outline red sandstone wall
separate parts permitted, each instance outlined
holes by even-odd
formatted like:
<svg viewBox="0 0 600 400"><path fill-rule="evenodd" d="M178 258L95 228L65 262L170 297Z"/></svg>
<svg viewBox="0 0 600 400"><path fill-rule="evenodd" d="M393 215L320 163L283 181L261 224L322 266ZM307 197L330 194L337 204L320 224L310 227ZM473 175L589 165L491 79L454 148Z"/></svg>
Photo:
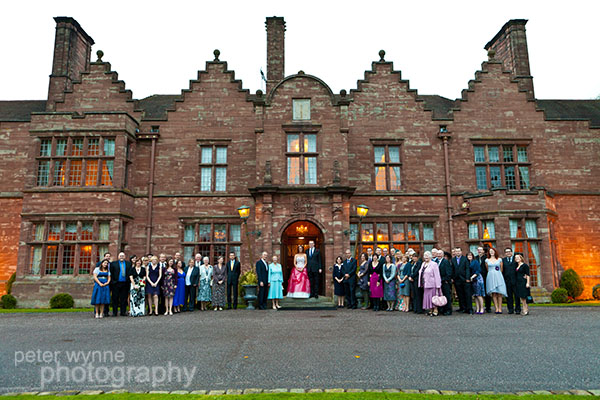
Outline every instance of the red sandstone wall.
<svg viewBox="0 0 600 400"><path fill-rule="evenodd" d="M3 212L0 215L0 254L3 254L0 258L0 295L5 294L6 290L5 283L16 270L18 247L19 247L20 217L22 202L22 198L0 198L0 208Z"/></svg>

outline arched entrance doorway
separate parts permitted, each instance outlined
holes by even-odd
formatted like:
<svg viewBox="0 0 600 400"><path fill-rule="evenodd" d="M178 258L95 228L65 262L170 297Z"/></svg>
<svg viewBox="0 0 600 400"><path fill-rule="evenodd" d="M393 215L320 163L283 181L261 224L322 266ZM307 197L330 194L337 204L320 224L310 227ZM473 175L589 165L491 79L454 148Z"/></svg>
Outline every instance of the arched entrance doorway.
<svg viewBox="0 0 600 400"><path fill-rule="evenodd" d="M283 231L281 242L281 262L283 270L284 280L284 294L287 294L287 287L291 271L294 265L294 255L296 254L298 245L304 246L305 250L308 249L308 244L311 239L315 242L315 247L320 250L321 255L322 271L318 292L320 296L325 294L325 261L324 256L325 252L323 246L323 233L317 225L307 220L300 220L292 223Z"/></svg>

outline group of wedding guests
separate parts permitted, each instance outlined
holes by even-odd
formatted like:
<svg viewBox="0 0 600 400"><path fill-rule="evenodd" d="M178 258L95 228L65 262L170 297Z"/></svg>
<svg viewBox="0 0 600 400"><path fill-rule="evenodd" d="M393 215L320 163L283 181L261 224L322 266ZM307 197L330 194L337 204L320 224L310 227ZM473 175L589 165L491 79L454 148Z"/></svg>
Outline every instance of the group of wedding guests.
<svg viewBox="0 0 600 400"><path fill-rule="evenodd" d="M102 318L109 315L109 304L112 304L112 315L131 316L156 315L171 315L185 311L194 311L198 305L200 310L207 310L210 302L214 311L222 311L225 306L236 309L238 304L238 285L241 267L235 253L231 252L227 261L220 255L215 265L210 265L209 258L197 254L185 264L178 251L171 259L164 254L157 256L150 254L139 258L134 255L128 260L122 251L114 262L110 253L106 253L93 272L94 285L91 304L95 306L95 318Z"/></svg>
<svg viewBox="0 0 600 400"><path fill-rule="evenodd" d="M369 248L360 257L357 276L358 280L357 284L366 299L364 309L369 308L375 310L413 312L432 316L452 314L453 287L459 304L458 312L473 314L491 313L491 302L493 301L495 314L502 314L502 302L505 297L509 314L529 315L527 300L530 296L530 270L521 253L513 254L512 249L506 247L504 259L500 257L496 249L479 247L475 256L471 251L464 256L461 248L457 247L452 250L452 254L436 249L424 252L422 258L410 248L406 254L392 250L376 248L375 253ZM355 294L348 284L347 265L357 265L347 250L345 260L338 256L333 268L334 292L338 300L338 307L356 308Z"/></svg>

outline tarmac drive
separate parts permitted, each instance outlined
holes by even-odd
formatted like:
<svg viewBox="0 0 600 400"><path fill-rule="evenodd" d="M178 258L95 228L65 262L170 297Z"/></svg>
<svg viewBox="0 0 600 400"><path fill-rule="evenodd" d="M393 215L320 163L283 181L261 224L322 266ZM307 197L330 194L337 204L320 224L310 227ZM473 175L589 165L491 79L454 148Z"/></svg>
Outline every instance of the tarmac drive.
<svg viewBox="0 0 600 400"><path fill-rule="evenodd" d="M310 310L194 312L167 317L113 317L97 320L89 313L0 314L0 393L39 390L102 390L125 389L130 391L271 388L342 388L381 389L385 388L475 391L492 391L600 389L600 308L532 308L529 316L501 315L430 317L412 314L353 310ZM78 361L69 358L72 350L81 357ZM83 356L95 357L93 362L83 363Z"/></svg>

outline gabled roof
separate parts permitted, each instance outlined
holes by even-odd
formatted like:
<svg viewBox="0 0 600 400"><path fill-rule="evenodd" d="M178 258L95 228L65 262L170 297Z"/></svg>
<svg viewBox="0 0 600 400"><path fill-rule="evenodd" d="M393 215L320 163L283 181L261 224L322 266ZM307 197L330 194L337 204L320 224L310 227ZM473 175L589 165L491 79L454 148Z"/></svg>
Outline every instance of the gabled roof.
<svg viewBox="0 0 600 400"><path fill-rule="evenodd" d="M46 100L25 100L23 101L0 101L0 121L11 122L27 122L31 120L31 112L43 112L46 108Z"/></svg>
<svg viewBox="0 0 600 400"><path fill-rule="evenodd" d="M437 95L419 95L417 99L423 100L425 105L425 109L433 111L433 119L452 119L452 114L451 109L457 107L455 100L451 100L447 98Z"/></svg>
<svg viewBox="0 0 600 400"><path fill-rule="evenodd" d="M600 100L536 100L537 107L545 112L545 116L547 120L589 120L591 128L600 128Z"/></svg>
<svg viewBox="0 0 600 400"><path fill-rule="evenodd" d="M158 120L167 118L167 109L171 109L174 108L175 99L181 98L181 95L154 95L135 101L135 111L143 111L143 120L154 119Z"/></svg>

